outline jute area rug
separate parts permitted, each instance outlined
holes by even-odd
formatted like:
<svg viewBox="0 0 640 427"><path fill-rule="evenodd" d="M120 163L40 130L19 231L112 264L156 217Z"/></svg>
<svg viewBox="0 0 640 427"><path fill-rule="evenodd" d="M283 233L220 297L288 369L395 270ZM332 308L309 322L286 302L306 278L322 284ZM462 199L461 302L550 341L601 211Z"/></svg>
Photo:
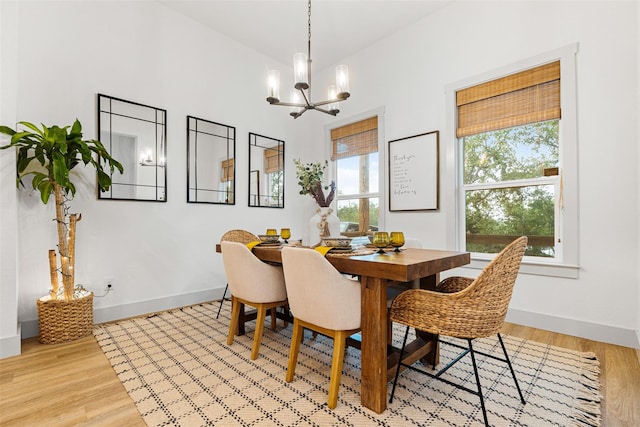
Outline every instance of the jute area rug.
<svg viewBox="0 0 640 427"><path fill-rule="evenodd" d="M216 319L218 303L198 305L96 327L94 333L101 347L147 424L151 426L355 426L483 426L478 397L410 370L401 373L393 403L380 415L360 405L360 351L350 347L346 353L337 409L331 410L326 406L333 340L320 336L314 339L308 331L302 343L294 382L285 383L291 330L278 321L278 330L272 331L266 326L258 360L249 360L255 322L247 323L247 334L236 338L232 346L226 344L230 304L225 302L220 318ZM496 426L596 426L600 425L599 404L599 363L593 354L576 352L503 335L527 404L522 406L506 364L480 356L481 381L486 398L489 422ZM470 358L466 356L445 374L452 381L465 381L472 389L475 384ZM485 352L501 352L497 339L477 340L476 347ZM446 363L455 353L454 347L441 345L441 362ZM396 327L394 338L399 346L403 329Z"/></svg>

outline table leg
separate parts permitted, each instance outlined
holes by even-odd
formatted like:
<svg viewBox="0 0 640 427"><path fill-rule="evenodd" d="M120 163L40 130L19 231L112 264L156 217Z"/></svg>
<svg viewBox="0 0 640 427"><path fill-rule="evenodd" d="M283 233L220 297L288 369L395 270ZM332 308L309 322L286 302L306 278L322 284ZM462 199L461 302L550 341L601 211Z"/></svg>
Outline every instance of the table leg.
<svg viewBox="0 0 640 427"><path fill-rule="evenodd" d="M246 317L245 308L245 304L240 304L240 312L238 326L237 334L238 336L246 334L245 333L245 322L247 321Z"/></svg>
<svg viewBox="0 0 640 427"><path fill-rule="evenodd" d="M420 360L425 364L435 367L439 362L439 336L425 332L416 330L417 335L426 342L432 342L432 351ZM431 276L424 277L420 279L420 285L421 289L425 289L435 291L440 279L439 273Z"/></svg>
<svg viewBox="0 0 640 427"><path fill-rule="evenodd" d="M362 365L361 378L361 404L377 413L381 413L386 409L387 393L387 320L386 297L386 280L377 278L362 276L361 284L362 296L361 313L362 311L361 330L362 339L361 348L361 361Z"/></svg>

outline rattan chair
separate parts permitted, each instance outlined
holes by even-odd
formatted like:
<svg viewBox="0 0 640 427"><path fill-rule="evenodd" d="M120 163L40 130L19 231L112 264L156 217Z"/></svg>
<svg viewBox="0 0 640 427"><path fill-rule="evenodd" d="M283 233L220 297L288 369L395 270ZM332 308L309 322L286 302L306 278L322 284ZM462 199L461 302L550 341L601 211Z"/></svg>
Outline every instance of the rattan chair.
<svg viewBox="0 0 640 427"><path fill-rule="evenodd" d="M403 358L409 328L434 334L465 339L469 347L441 341L445 344L450 344L465 350L437 373L433 374L410 365L400 363L397 368L389 402L392 403L401 366L417 371L478 396L480 400L485 425L489 426L476 361L476 354L506 362L510 370L522 403L525 402L501 336L499 332L504 322L514 285L527 243L527 237L520 237L510 244L491 261L476 279L457 277L445 278L438 286L436 292L418 289L407 290L396 297L391 304L390 317L393 322L402 324L407 326L399 360ZM477 387L477 391L441 377L440 376L468 352L471 357ZM491 336L497 335L505 358L479 352L473 349L472 339Z"/></svg>
<svg viewBox="0 0 640 427"><path fill-rule="evenodd" d="M224 267L232 297L232 310L227 341L228 346L232 344L239 323L241 303L257 308L257 313L251 359L255 360L258 356L267 310L272 310L272 329L275 328L274 317L275 307L287 307L287 296L283 273L281 267L267 264L258 259L243 243L223 241L221 242Z"/></svg>
<svg viewBox="0 0 640 427"><path fill-rule="evenodd" d="M242 243L246 244L254 241L258 241L259 237L248 231L243 230L239 229L233 229L235 230L230 230L224 233L219 241L230 241ZM219 317L223 303L227 300L226 295L228 288L228 283L227 283L221 300L217 314L216 319Z"/></svg>
<svg viewBox="0 0 640 427"><path fill-rule="evenodd" d="M293 330L286 381L291 382L294 376L300 345L306 328L332 338L334 342L328 400L328 407L332 409L337 406L337 402L347 338L360 330L361 312L361 294L360 283L346 278L339 272L318 252L312 249L286 247L282 249L282 259L290 310L294 317Z"/></svg>

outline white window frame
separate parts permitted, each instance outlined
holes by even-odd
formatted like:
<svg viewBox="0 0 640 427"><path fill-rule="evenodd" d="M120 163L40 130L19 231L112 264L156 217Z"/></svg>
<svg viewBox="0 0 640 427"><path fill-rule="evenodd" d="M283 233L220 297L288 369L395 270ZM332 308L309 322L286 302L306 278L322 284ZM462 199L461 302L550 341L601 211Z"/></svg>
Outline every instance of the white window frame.
<svg viewBox="0 0 640 427"><path fill-rule="evenodd" d="M579 44L576 43L476 76L446 86L447 117L448 121L445 139L451 141L446 146L446 161L448 176L444 185L452 190L445 202L448 211L455 212L454 219L447 224L448 246L458 250L465 251L465 189L463 178L463 154L462 139L455 136L457 125L457 110L455 100L456 91L560 59L561 91L561 118L559 124L559 161L560 175L556 181L556 206L559 206L558 199L562 190L563 203L561 209L556 209L556 231L559 235L555 236L557 252L553 260L540 257L524 257L520 273L570 278L577 278L579 270L578 253L578 168L577 147L578 143L577 124L576 69L576 56ZM470 268L483 269L495 254L472 253Z"/></svg>
<svg viewBox="0 0 640 427"><path fill-rule="evenodd" d="M378 160L379 164L378 175L379 180L378 185L379 193L368 193L367 195L357 194L358 197L377 197L379 201L378 222L378 226L380 230L384 229L387 205L386 201L387 187L386 189L387 180L384 179L386 171L386 156L384 140L384 107L379 107L350 117L329 123L324 126L325 142L325 158L329 159L330 175L335 182L337 182L337 168L335 162L330 160L332 149L331 130L376 116L378 120L377 128L378 134ZM335 200L336 202L341 199L354 199L353 195L345 195L344 197L336 195Z"/></svg>

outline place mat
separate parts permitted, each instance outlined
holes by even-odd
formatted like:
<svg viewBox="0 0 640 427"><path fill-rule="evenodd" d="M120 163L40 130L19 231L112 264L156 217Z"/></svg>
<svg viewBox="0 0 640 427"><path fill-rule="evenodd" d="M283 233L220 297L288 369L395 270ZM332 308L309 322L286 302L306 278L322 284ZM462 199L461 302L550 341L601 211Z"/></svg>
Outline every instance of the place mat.
<svg viewBox="0 0 640 427"><path fill-rule="evenodd" d="M276 331L265 328L258 360L250 360L255 321L248 322L246 335L236 337L233 346L226 345L230 304L224 304L220 317L216 318L219 301L97 326L94 335L144 420L150 426L383 426L483 426L478 397L409 370L401 374L393 403L381 415L362 407L360 401L360 351L350 346L346 351L337 407L333 411L326 406L333 344L331 339L318 335L315 339L307 330L301 347L294 382L285 382L292 327L283 328L280 322ZM489 422L494 426L600 426L599 363L594 354L579 352L504 335L503 336L527 404L521 405L508 368L504 364L482 356L478 357ZM470 357L466 356L445 374L450 380L467 382L470 387L475 387ZM474 340L477 350L491 353L502 350L496 338ZM443 364L452 359L456 349L442 344L440 356ZM394 345L399 346L405 329L394 324L393 335Z"/></svg>
<svg viewBox="0 0 640 427"><path fill-rule="evenodd" d="M336 257L347 257L363 255L369 255L374 253L376 251L374 251L367 249L354 249L350 251L338 251L332 250L327 253L327 256Z"/></svg>

